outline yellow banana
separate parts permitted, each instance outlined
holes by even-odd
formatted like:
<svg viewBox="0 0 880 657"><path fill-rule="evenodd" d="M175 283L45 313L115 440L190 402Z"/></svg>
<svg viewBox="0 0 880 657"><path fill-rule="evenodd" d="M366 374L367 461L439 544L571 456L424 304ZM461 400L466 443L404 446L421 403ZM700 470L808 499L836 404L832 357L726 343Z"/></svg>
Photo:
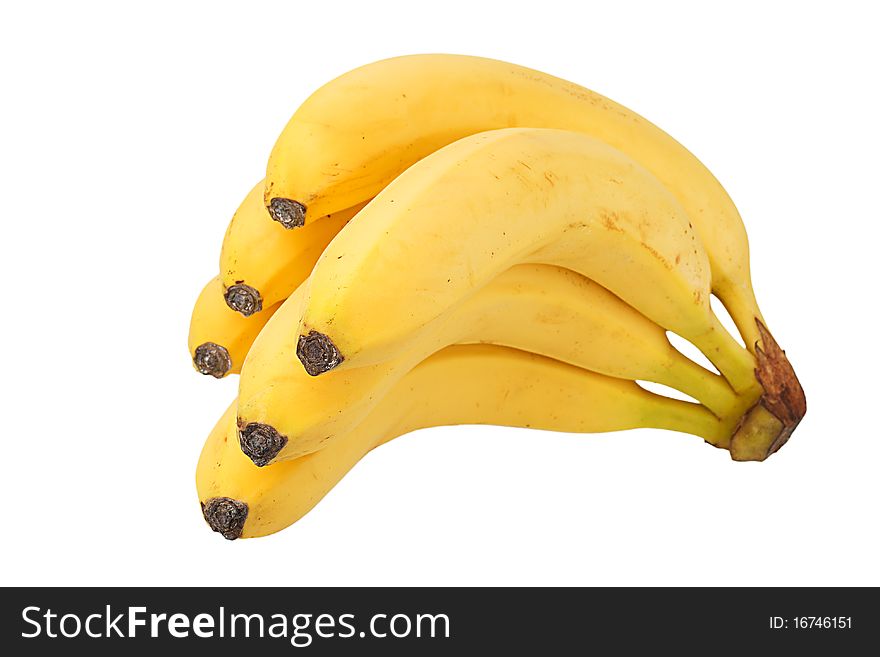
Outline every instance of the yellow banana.
<svg viewBox="0 0 880 657"><path fill-rule="evenodd" d="M251 350L239 383L240 448L258 465L297 457L326 447L334 440L344 436L377 404L391 386L427 356L453 343L488 342L538 353L599 373L625 379L654 381L687 392L726 419L739 417L752 400L739 400L721 377L702 368L672 348L663 330L597 284L572 271L548 265L523 265L508 269L423 330L402 342L394 358L361 367L341 369L316 378L309 375L296 362L294 336L303 307L307 282L287 300L259 336ZM379 305L374 312L383 313Z"/></svg>
<svg viewBox="0 0 880 657"><path fill-rule="evenodd" d="M259 469L236 447L236 404L231 405L207 439L196 472L198 494L207 523L227 539L268 535L292 524L308 512L369 450L395 437L422 427L458 424L491 424L571 432L606 432L642 427L651 427L695 434L714 444L724 442L728 428L701 406L652 394L629 381L602 376L544 357L495 345L450 346L427 359L401 379L361 423L319 452Z"/></svg>
<svg viewBox="0 0 880 657"><path fill-rule="evenodd" d="M222 279L218 276L213 279L204 287L197 300L192 313L189 332L189 349L195 369L203 374L221 378L231 373L238 373L253 342L262 328L281 304L277 303L248 317L244 317L228 308L224 301Z"/></svg>
<svg viewBox="0 0 880 657"><path fill-rule="evenodd" d="M317 375L330 369L363 366L391 357L410 336L510 266L525 262L554 264L572 269L602 285L661 326L691 341L709 358L737 391L755 391L754 358L728 334L710 308L711 274L706 254L681 205L650 173L615 148L582 134L560 130L516 128L480 133L446 146L413 165L380 193L328 246L310 277L297 354L308 372Z"/></svg>
<svg viewBox="0 0 880 657"><path fill-rule="evenodd" d="M220 269L225 290L225 299L230 308L246 316L286 299L309 274L316 261L326 246L362 206L344 209L324 217L321 221L295 232L287 231L270 219L262 201L263 182L261 180L246 197L234 215L226 231L220 256Z"/></svg>
<svg viewBox="0 0 880 657"><path fill-rule="evenodd" d="M728 194L703 164L678 142L638 114L586 88L540 72L501 61L466 56L431 54L400 57L376 62L348 72L319 89L296 111L277 141L268 163L264 199L273 217L287 227L297 226L373 197L413 163L457 139L486 130L509 127L545 127L580 131L614 146L648 169L674 194L690 218L707 252L712 271L711 287L730 312L751 351L759 339L755 320L763 321L751 285L747 236L739 214Z"/></svg>

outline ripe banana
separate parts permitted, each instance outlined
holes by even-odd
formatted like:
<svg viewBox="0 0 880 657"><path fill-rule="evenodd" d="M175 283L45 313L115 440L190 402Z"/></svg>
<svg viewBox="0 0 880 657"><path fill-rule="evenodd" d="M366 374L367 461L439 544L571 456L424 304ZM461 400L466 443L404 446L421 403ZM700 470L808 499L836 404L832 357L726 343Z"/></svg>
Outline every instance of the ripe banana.
<svg viewBox="0 0 880 657"><path fill-rule="evenodd" d="M645 169L609 145L579 133L546 129L513 128L486 132L459 140L419 161L388 186L329 244L310 277L297 354L308 372L316 375L336 367L357 367L390 358L410 336L509 267L522 262L554 264L575 270L611 291L652 320L697 345L738 392L755 393L754 358L728 334L710 308L711 273L705 251L680 203Z"/></svg>
<svg viewBox="0 0 880 657"><path fill-rule="evenodd" d="M643 390L633 382L607 377L540 356L508 348L488 345L449 346L426 360L402 378L358 426L316 453L261 469L254 465L236 446L236 404L231 405L209 436L197 466L196 483L204 515L209 525L228 539L262 536L284 529L306 514L370 449L417 428L457 424L492 424L570 432L591 433L650 427L692 433L715 445L726 441L727 427L700 405L665 398Z"/></svg>
<svg viewBox="0 0 880 657"><path fill-rule="evenodd" d="M222 279L218 276L213 279L204 287L195 304L191 318L188 343L194 366L200 373L218 378L240 371L246 355L256 337L268 320L279 307L280 302L249 317L245 317L229 309L224 302Z"/></svg>
<svg viewBox="0 0 880 657"><path fill-rule="evenodd" d="M362 206L340 210L299 231L287 231L270 220L262 201L263 182L261 180L246 197L234 215L227 229L221 250L220 265L226 301L230 308L246 316L286 299L308 275L325 247Z"/></svg>
<svg viewBox="0 0 880 657"><path fill-rule="evenodd" d="M306 283L286 301L254 343L240 379L238 412L241 450L258 465L296 457L327 447L334 440L344 436L377 404L391 386L426 357L448 345L458 343L485 342L523 349L613 377L657 382L687 392L730 423L738 419L754 400L738 398L720 376L703 369L673 348L662 329L603 288L573 271L548 265L523 264L507 270L420 331L403 339L394 358L361 367L341 369L316 378L309 375L295 361L295 333L305 300ZM380 305L373 312L384 313Z"/></svg>
<svg viewBox="0 0 880 657"><path fill-rule="evenodd" d="M726 306L751 351L759 339L755 320L763 321L751 284L747 236L738 211L721 185L697 158L662 130L634 112L590 90L549 75L509 63L476 57L437 54L400 57L376 62L349 72L320 88L296 111L275 145L268 162L264 200L274 219L289 229L373 197L413 163L457 139L486 130L509 127L542 127L574 130L593 136L624 152L655 175L680 202L705 247L711 266L712 289Z"/></svg>

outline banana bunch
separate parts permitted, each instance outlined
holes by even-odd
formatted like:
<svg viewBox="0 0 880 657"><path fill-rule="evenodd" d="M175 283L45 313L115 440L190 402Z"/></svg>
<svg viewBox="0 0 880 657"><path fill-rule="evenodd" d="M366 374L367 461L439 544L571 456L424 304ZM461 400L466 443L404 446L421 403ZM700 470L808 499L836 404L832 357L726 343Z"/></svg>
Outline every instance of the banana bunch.
<svg viewBox="0 0 880 657"><path fill-rule="evenodd" d="M195 369L214 378L240 372L239 395L207 438L197 469L197 486L206 522L227 539L260 536L279 531L300 519L371 449L421 427L462 424L490 424L589 433L649 427L694 434L739 460L764 460L786 442L806 411L805 395L790 364L765 325L752 288L746 232L733 202L710 172L678 142L634 112L573 83L512 64L467 56L421 55L383 60L344 74L318 90L296 111L271 152L265 178L248 194L232 218L222 245L219 274L206 285L193 310L189 343ZM672 347L667 332L676 333L700 349L718 371L704 369ZM745 348L723 327L709 304L714 294L733 318ZM650 381L677 389L696 400L690 403L646 391L636 381Z"/></svg>

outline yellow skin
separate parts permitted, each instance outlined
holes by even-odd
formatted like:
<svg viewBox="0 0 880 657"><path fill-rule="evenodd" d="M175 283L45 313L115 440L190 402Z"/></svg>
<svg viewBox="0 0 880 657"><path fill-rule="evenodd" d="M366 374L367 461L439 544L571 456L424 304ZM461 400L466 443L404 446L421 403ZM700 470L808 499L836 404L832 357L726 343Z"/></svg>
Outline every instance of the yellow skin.
<svg viewBox="0 0 880 657"><path fill-rule="evenodd" d="M413 163L457 139L486 130L509 127L545 127L579 131L603 141L627 154L655 175L678 200L690 218L706 250L711 267L711 287L730 312L750 350L759 339L754 320L762 319L751 285L747 236L740 215L724 188L697 158L670 136L634 112L586 88L540 72L501 61L457 55L431 54L387 59L355 69L326 84L305 101L290 120L275 145L268 163L264 200L268 207L274 198L294 200L305 206L305 223L373 197Z"/></svg>
<svg viewBox="0 0 880 657"><path fill-rule="evenodd" d="M296 361L294 334L303 306L306 283L285 302L254 343L240 378L238 414L245 452L259 465L297 457L326 447L349 432L405 374L426 357L450 344L482 342L504 345L547 356L612 377L657 382L687 392L725 419L740 417L743 403L721 377L700 367L673 349L662 329L603 288L573 271L548 265L520 265L507 270L417 334L404 341L394 358L358 368L341 369L318 377L309 376ZM279 452L248 446L249 434L265 424L287 440Z"/></svg>
<svg viewBox="0 0 880 657"><path fill-rule="evenodd" d="M190 354L193 359L194 366L200 373L220 378L229 374L236 374L240 372L248 351L259 333L269 319L280 306L280 302L246 318L229 308L224 301L222 279L218 276L213 279L204 287L195 304L191 318L188 341Z"/></svg>
<svg viewBox="0 0 880 657"><path fill-rule="evenodd" d="M494 345L450 346L424 361L402 378L358 425L319 452L259 469L237 447L236 404L231 405L207 439L198 464L196 478L199 499L207 510L214 508L211 499L230 498L236 502L236 510L226 503L223 533L227 538L263 536L281 530L302 518L371 449L398 436L423 427L460 424L489 424L582 433L595 433L647 427L692 433L715 445L723 445L730 429L701 406L648 393L633 382L604 376L533 354ZM241 521L245 504L247 511L242 532Z"/></svg>
<svg viewBox="0 0 880 657"><path fill-rule="evenodd" d="M275 304L287 298L309 274L315 263L327 245L339 231L356 213L360 207L342 209L299 231L288 231L271 220L262 202L263 180L248 194L234 215L227 229L221 251L220 268L224 290L234 285L244 284L258 291L264 308Z"/></svg>
<svg viewBox="0 0 880 657"><path fill-rule="evenodd" d="M557 130L519 128L485 132L456 142L419 161L390 184L339 233L318 261L310 277L300 331L303 354L312 350L332 365L342 358L336 369L355 368L390 358L430 322L510 267L520 263L548 263L572 269L602 285L661 326L691 341L709 358L737 391L755 393L754 358L728 334L710 308L711 273L707 256L682 206L656 178L621 152L583 134ZM312 332L330 339L333 345L315 351Z"/></svg>

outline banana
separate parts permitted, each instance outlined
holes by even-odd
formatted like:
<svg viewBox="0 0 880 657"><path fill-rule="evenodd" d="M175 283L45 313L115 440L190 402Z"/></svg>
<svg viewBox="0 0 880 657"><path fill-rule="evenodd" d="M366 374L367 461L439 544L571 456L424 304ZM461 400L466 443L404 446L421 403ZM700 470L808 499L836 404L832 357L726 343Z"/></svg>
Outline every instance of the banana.
<svg viewBox="0 0 880 657"><path fill-rule="evenodd" d="M222 279L218 276L205 285L196 302L191 318L188 343L194 366L201 374L210 375L216 378L221 378L231 373L239 373L247 353L258 334L269 319L280 306L280 302L249 317L245 317L229 309L224 302Z"/></svg>
<svg viewBox="0 0 880 657"><path fill-rule="evenodd" d="M197 467L196 482L203 513L210 527L228 539L256 537L279 531L302 518L370 449L418 428L458 424L489 424L583 433L607 432L642 427L650 427L696 434L714 445L725 441L727 428L700 405L674 400L645 391L632 382L600 375L544 357L504 347L485 345L450 346L427 359L402 378L359 425L319 452L260 469L236 448L236 404L231 405L206 441Z"/></svg>
<svg viewBox="0 0 880 657"><path fill-rule="evenodd" d="M509 127L546 127L579 131L603 141L625 153L654 174L679 200L705 247L711 266L712 290L726 306L751 351L760 339L755 320L763 320L752 288L747 237L738 210L721 185L698 159L670 136L634 112L586 88L534 70L499 61L475 57L435 54L407 56L384 60L350 71L319 89L295 112L276 143L268 161L264 200L274 219L291 228L373 197L413 163L457 139L486 130Z"/></svg>
<svg viewBox="0 0 880 657"><path fill-rule="evenodd" d="M512 128L481 133L453 143L417 162L383 190L328 246L310 276L297 353L307 372L317 375L337 367L357 367L390 358L410 336L509 267L522 262L554 264L575 270L611 291L659 325L684 337L701 349L737 391L755 394L754 358L729 335L710 308L711 273L706 254L682 206L648 171L609 145L579 133L547 129Z"/></svg>
<svg viewBox="0 0 880 657"><path fill-rule="evenodd" d="M325 247L362 206L343 209L327 216L300 231L290 232L268 219L268 215L262 201L263 180L248 194L234 215L227 229L221 250L220 265L226 302L230 308L246 316L259 312L261 308L274 305L288 297L308 275Z"/></svg>
<svg viewBox="0 0 880 657"><path fill-rule="evenodd" d="M307 283L297 290L282 306L255 341L240 379L238 412L241 450L258 465L294 458L329 446L334 440L346 435L382 398L390 387L426 357L450 344L484 342L515 347L617 378L652 381L676 388L698 399L725 420L740 417L752 400L739 399L721 377L698 366L673 348L662 329L599 285L570 270L547 265L526 264L510 268L402 344L394 358L361 367L342 369L314 378L295 363L295 332L304 306Z"/></svg>

